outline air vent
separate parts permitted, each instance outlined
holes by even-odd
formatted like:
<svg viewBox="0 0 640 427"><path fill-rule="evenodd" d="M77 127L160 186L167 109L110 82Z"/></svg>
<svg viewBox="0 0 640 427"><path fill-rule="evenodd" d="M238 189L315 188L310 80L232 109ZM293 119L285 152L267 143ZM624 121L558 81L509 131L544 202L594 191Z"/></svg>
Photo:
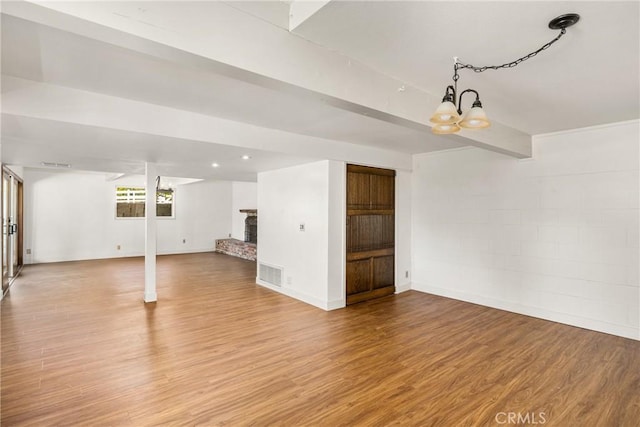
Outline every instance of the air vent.
<svg viewBox="0 0 640 427"><path fill-rule="evenodd" d="M41 162L41 164L42 166L59 168L69 168L72 166L69 164L64 163L46 162Z"/></svg>
<svg viewBox="0 0 640 427"><path fill-rule="evenodd" d="M258 279L263 282L271 285L281 287L282 283L283 269L280 267L276 267L261 263L259 265Z"/></svg>

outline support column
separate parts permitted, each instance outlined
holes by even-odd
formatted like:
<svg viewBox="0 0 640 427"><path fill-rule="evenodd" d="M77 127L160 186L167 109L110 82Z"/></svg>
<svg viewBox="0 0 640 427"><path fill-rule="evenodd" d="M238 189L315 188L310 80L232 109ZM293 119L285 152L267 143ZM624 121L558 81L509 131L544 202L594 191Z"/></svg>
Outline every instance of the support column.
<svg viewBox="0 0 640 427"><path fill-rule="evenodd" d="M156 236L157 232L156 221L156 185L157 169L155 164L146 162L145 165L145 185L146 189L145 210L145 274L144 276L145 280L144 299L145 303L153 302L157 301L156 284Z"/></svg>

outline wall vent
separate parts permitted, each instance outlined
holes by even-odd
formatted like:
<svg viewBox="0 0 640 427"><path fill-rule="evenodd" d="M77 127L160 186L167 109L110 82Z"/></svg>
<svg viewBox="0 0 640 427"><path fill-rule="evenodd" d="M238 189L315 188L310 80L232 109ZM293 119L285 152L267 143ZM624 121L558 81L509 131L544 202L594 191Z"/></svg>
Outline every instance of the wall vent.
<svg viewBox="0 0 640 427"><path fill-rule="evenodd" d="M281 287L282 283L283 269L280 267L276 267L261 263L259 264L258 279L263 282L271 285Z"/></svg>

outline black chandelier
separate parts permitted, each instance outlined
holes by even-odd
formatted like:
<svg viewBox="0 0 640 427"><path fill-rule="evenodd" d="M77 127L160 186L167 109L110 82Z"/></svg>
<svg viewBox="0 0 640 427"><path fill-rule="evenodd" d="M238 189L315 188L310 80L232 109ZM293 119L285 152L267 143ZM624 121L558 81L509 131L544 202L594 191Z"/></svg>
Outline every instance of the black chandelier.
<svg viewBox="0 0 640 427"><path fill-rule="evenodd" d="M463 63L454 58L454 66L453 85L447 86L442 102L429 120L434 124L431 131L436 134L450 134L458 132L461 128L476 129L481 129L489 127L490 123L483 109L478 92L473 89L465 89L457 97L457 82L459 78L458 70L463 69L470 69L478 73L488 70L494 70L512 68L546 50L566 33L566 29L579 21L580 15L573 13L569 13L557 17L549 22L549 29L560 30L558 36L535 51L513 61L501 65L480 67ZM467 93L475 94L475 99L470 110L463 117L462 106L462 96Z"/></svg>

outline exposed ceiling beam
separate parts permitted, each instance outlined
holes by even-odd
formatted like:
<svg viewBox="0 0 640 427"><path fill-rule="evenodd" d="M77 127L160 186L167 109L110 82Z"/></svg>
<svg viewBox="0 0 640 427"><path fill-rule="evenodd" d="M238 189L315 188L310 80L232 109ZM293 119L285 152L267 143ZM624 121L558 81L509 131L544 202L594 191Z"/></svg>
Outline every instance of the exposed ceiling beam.
<svg viewBox="0 0 640 427"><path fill-rule="evenodd" d="M118 173L114 174L111 174L105 175L105 181L109 182L110 181L115 181L125 176L127 174L123 173Z"/></svg>
<svg viewBox="0 0 640 427"><path fill-rule="evenodd" d="M255 84L323 102L345 110L426 132L431 130L427 120L440 101L439 96L432 95L406 83L385 75L338 53L309 42L282 29L219 2L199 2L189 3L157 2L142 3L124 2L47 2L40 5L27 2L8 2L3 5L3 12L8 14L123 47L162 59L188 64ZM463 143L520 158L531 157L531 136L494 121L491 132L465 132L453 138ZM211 17L216 17L214 26L211 22Z"/></svg>
<svg viewBox="0 0 640 427"><path fill-rule="evenodd" d="M2 114L27 117L153 135L261 150L366 164L405 170L411 170L412 158L410 154L370 147L362 145L297 134L258 126L167 107L22 79L3 75Z"/></svg>
<svg viewBox="0 0 640 427"><path fill-rule="evenodd" d="M315 14L332 0L322 0L318 1L312 0L295 0L290 3L289 24L289 31L294 31L299 26Z"/></svg>

